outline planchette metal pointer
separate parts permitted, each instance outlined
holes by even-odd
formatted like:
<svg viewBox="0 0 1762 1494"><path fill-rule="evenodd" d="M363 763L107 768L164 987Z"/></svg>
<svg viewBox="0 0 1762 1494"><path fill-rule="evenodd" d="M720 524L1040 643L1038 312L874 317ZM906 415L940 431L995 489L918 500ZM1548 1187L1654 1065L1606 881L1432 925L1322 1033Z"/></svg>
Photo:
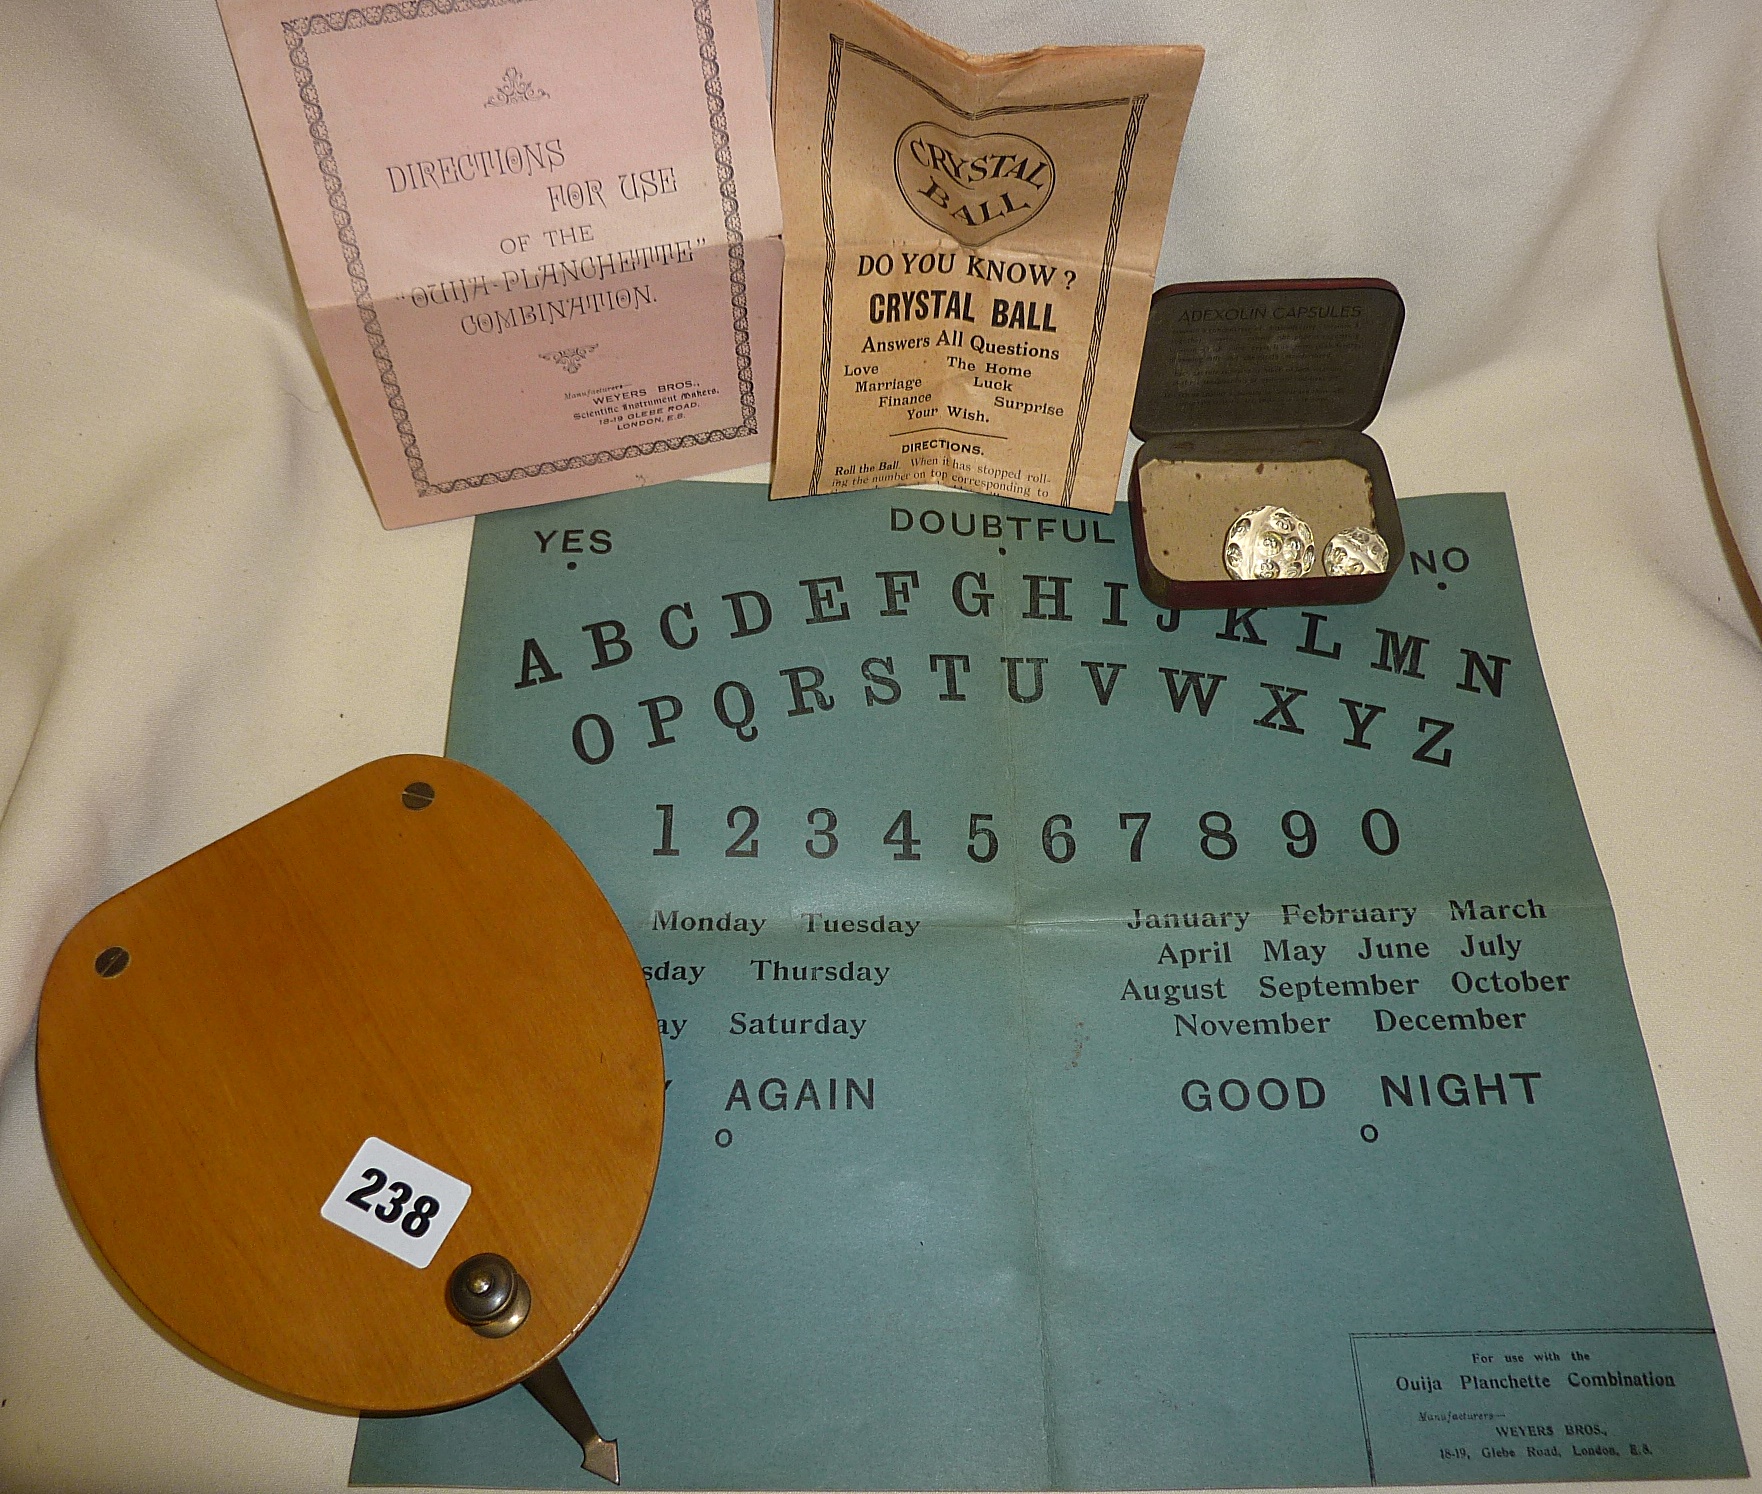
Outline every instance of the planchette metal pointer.
<svg viewBox="0 0 1762 1494"><path fill-rule="evenodd" d="M615 1485L620 1483L617 1442L600 1437L557 1356L525 1378L523 1386L582 1448L584 1469Z"/></svg>

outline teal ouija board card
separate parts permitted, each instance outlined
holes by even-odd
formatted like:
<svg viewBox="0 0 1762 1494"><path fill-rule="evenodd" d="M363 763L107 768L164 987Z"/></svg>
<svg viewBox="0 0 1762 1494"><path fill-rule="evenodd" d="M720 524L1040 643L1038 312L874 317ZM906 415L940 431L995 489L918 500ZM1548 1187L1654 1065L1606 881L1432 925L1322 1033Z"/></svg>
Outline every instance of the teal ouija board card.
<svg viewBox="0 0 1762 1494"><path fill-rule="evenodd" d="M564 1359L634 1487L674 1489L1107 1489L1740 1475L1746 1467L1610 908L1540 672L1503 499L1481 494L1405 501L1410 557L1382 600L1364 607L1162 613L1137 591L1127 522L960 494L900 490L771 504L762 488L684 484L478 519L455 680L448 752L511 784L566 836L619 911L651 978L669 1074L665 1146L649 1221L622 1282ZM586 1487L563 1435L520 1389L447 1414L360 1422L355 1482Z"/></svg>

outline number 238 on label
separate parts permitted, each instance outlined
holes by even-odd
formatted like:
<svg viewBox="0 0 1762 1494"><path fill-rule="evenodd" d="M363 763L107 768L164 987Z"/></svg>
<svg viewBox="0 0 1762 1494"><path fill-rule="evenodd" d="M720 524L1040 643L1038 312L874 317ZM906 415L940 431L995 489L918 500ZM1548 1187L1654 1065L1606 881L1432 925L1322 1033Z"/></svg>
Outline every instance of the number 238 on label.
<svg viewBox="0 0 1762 1494"><path fill-rule="evenodd" d="M320 1210L321 1217L372 1245L418 1268L427 1267L464 1209L472 1191L470 1185L374 1136L364 1141Z"/></svg>

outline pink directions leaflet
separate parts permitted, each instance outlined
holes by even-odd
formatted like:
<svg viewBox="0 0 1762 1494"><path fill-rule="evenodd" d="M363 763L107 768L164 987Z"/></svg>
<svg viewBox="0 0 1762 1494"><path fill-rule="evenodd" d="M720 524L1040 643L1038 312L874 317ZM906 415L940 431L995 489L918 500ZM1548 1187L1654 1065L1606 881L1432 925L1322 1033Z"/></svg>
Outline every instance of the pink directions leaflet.
<svg viewBox="0 0 1762 1494"><path fill-rule="evenodd" d="M224 23L306 303L381 520L388 528L620 489L769 459L781 264L781 219L754 0L420 0L318 11L292 0L219 0Z"/></svg>

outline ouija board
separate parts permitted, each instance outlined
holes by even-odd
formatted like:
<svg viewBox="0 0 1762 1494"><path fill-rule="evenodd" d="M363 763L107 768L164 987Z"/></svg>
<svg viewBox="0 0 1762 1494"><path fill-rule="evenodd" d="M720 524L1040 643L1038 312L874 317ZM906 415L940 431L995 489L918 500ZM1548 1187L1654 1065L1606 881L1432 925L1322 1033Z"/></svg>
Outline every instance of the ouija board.
<svg viewBox="0 0 1762 1494"><path fill-rule="evenodd" d="M1409 558L1381 601L1359 607L1164 613L1137 591L1125 515L1076 515L965 494L901 490L769 504L762 488L686 484L478 520L458 660L448 751L513 786L562 832L601 884L637 945L657 1003L669 1081L664 1152L648 1225L620 1288L564 1358L639 1488L1151 1488L1739 1475L1746 1467L1609 904L1546 694L1502 498L1471 494L1404 501ZM567 1488L583 1483L535 1404L508 1394L452 1413L361 1422L355 1481Z"/></svg>

